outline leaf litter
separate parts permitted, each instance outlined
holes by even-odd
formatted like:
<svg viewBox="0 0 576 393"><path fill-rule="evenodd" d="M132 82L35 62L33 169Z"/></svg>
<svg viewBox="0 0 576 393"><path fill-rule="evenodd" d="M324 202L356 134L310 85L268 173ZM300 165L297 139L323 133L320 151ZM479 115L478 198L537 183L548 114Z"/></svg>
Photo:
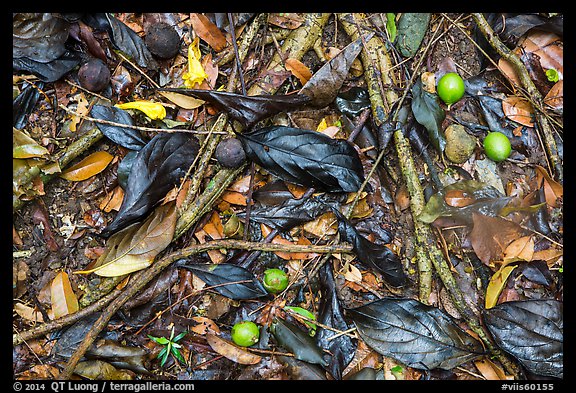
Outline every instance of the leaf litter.
<svg viewBox="0 0 576 393"><path fill-rule="evenodd" d="M558 144L562 143L563 50L559 14L488 15L491 22L524 63L546 106L537 106L517 88L523 83L504 58L491 54L503 73L494 83L492 71L475 67L481 61L468 40L482 37L463 37L457 29L475 30L474 16L463 14L365 14L371 31L352 41L343 27L359 15L331 14L321 29L322 40L307 52L282 58L283 70L265 67L276 50L302 39L312 13L231 14L235 28L232 32L227 14L14 14L14 57L13 202L15 209L13 239L15 265L15 326L20 332L44 320L76 315L92 296L104 296L106 281L124 291L137 274L182 248L219 241L224 247L181 258L122 308L76 368L74 373L88 379L346 379L511 379L513 372L503 360L490 355L440 276L426 298L419 297L420 259L436 241L422 247L415 226L431 227L469 308L485 322L485 333L524 371L539 376L562 379L563 219L563 182L550 166L538 137L539 110L548 110ZM223 132L240 139L249 164L209 202L191 230L179 234L183 208L214 187L223 167L209 153ZM99 94L79 90L74 69L88 52L104 61L112 73L109 87ZM369 76L385 61L416 66L389 68L392 91L402 95L403 121L381 123L399 102L378 103ZM417 210L392 134L406 131L418 154L413 157L426 198ZM146 46L147 25L166 20L179 35L179 50L173 59L157 59ZM95 313L63 327L50 356L69 359L100 314ZM461 101L447 108L426 84L447 70L461 72L468 92ZM458 122L477 144L465 162L447 161L445 129ZM33 347L16 347L15 378L54 378L59 371L38 365ZM511 141L513 152L508 160L488 167L481 143L488 131L502 131ZM173 359L161 364L147 334L166 339L172 331L187 332L177 355L192 363L188 369ZM252 347L239 348L230 342L230 327L246 318L261 324L261 340ZM261 283L264 270L277 267L288 272L291 284L281 294L269 294ZM244 35L264 20L256 45L238 48L248 57L238 70L232 40L241 46ZM289 251L255 252L225 246L245 241L281 245ZM349 245L349 253L290 252L290 247L307 247ZM396 48L390 61L370 50L374 38ZM70 146L92 132L95 136L75 154ZM35 30L56 32L48 41L38 41ZM427 46L440 26L445 33L436 45ZM51 93L67 111L52 107ZM18 33L28 22L29 36ZM49 56L39 62L30 53ZM238 78L234 89L227 79ZM371 170L382 152L381 164ZM43 280L26 287L37 276Z"/></svg>

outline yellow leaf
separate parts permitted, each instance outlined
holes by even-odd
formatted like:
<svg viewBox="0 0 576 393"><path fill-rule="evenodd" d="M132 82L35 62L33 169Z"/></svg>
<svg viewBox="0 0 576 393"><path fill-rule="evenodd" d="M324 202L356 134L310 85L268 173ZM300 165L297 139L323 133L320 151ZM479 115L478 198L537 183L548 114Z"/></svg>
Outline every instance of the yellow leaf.
<svg viewBox="0 0 576 393"><path fill-rule="evenodd" d="M512 272L517 266L505 265L500 268L492 277L487 287L485 301L485 308L488 309L494 307L497 303L499 297L505 285L508 278Z"/></svg>
<svg viewBox="0 0 576 393"><path fill-rule="evenodd" d="M197 108L203 105L205 101L188 96L175 92L158 92L179 107L184 109L188 109L188 110Z"/></svg>
<svg viewBox="0 0 576 393"><path fill-rule="evenodd" d="M38 144L37 142L22 131L15 128L13 128L13 158L22 159L36 157L40 157L49 154L49 151L44 147Z"/></svg>
<svg viewBox="0 0 576 393"><path fill-rule="evenodd" d="M55 318L59 318L63 316L77 312L79 308L78 300L71 286L67 272L59 272L53 280L51 286L51 301L53 313Z"/></svg>
<svg viewBox="0 0 576 393"><path fill-rule="evenodd" d="M194 88L194 85L202 83L208 76L204 70L202 66L200 61L201 55L199 48L199 37L196 37L193 42L189 45L188 52L188 71L183 74L182 77L184 80L185 87L190 88Z"/></svg>
<svg viewBox="0 0 576 393"><path fill-rule="evenodd" d="M94 153L93 153L78 163L70 167L60 174L60 177L70 181L80 181L85 180L103 171L113 159L112 155L104 151L99 151Z"/></svg>
<svg viewBox="0 0 576 393"><path fill-rule="evenodd" d="M147 116L151 119L156 120L163 120L166 116L166 111L163 105L159 103L155 102L147 101L135 101L122 104L116 104L115 107L122 109L136 109L141 111Z"/></svg>

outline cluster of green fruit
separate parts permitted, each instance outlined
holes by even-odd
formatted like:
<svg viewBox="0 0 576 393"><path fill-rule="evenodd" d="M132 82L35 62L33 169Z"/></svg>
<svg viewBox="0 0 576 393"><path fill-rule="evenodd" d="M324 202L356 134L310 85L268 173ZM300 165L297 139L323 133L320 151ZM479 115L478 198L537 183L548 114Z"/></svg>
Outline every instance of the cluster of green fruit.
<svg viewBox="0 0 576 393"><path fill-rule="evenodd" d="M449 72L442 76L439 80L437 86L437 94L448 107L457 102L463 97L465 90L465 85L463 79L457 73ZM487 157L496 162L502 161L509 157L511 150L511 144L509 139L504 133L492 131L494 132L489 132L483 142L484 149Z"/></svg>

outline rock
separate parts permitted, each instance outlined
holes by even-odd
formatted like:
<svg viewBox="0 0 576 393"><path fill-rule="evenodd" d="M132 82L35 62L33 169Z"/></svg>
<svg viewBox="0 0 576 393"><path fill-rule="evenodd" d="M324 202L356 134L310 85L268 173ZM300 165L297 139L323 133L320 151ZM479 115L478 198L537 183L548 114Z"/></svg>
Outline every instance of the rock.
<svg viewBox="0 0 576 393"><path fill-rule="evenodd" d="M447 157L451 162L459 164L466 162L473 152L476 145L476 138L467 133L465 128L461 125L457 124L452 124L445 130L446 142L445 153Z"/></svg>

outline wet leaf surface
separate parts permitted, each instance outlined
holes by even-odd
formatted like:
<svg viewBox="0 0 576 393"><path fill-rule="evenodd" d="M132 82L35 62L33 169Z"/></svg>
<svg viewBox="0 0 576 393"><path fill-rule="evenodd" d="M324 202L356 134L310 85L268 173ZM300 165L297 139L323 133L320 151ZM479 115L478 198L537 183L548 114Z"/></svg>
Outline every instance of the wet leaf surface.
<svg viewBox="0 0 576 393"><path fill-rule="evenodd" d="M358 190L364 179L363 168L357 152L351 144L344 140L331 138L319 132L288 127L275 126L259 129L250 133L238 134L248 157L270 172L282 179L296 184L330 192L353 192Z"/></svg>
<svg viewBox="0 0 576 393"><path fill-rule="evenodd" d="M152 139L139 151L133 161L127 181L124 198L119 211L114 219L99 235L108 236L143 218L166 194L172 188L179 184L198 152L199 144L196 138L185 133L174 132L176 133L160 133Z"/></svg>
<svg viewBox="0 0 576 393"><path fill-rule="evenodd" d="M481 344L465 332L446 314L437 308L429 306L411 299L384 298L360 307L347 310L346 314L352 318L361 336L368 345L383 355L392 357L413 368L428 370L438 368L449 370L459 365L482 355L483 351Z"/></svg>
<svg viewBox="0 0 576 393"><path fill-rule="evenodd" d="M324 354L322 350L309 335L307 331L302 330L289 322L281 319L276 319L270 326L270 330L275 338L281 346L293 353L296 359L313 364L318 364L326 367L329 363L324 359Z"/></svg>
<svg viewBox="0 0 576 393"><path fill-rule="evenodd" d="M136 129L99 123L96 123L97 126L104 135L112 141L128 149L135 150L139 150L146 145L147 141ZM114 107L99 105L94 105L90 112L91 116L97 119L110 121L116 123L131 125L134 125L132 118L127 111Z"/></svg>
<svg viewBox="0 0 576 393"><path fill-rule="evenodd" d="M563 378L563 303L555 300L543 300L512 301L500 304L483 312L484 320L499 346L518 359L530 372L539 375Z"/></svg>
<svg viewBox="0 0 576 393"><path fill-rule="evenodd" d="M423 89L421 80L419 79L413 84L412 91L413 97L411 106L414 117L418 123L425 127L428 132L428 135L433 144L439 152L443 152L446 145L446 139L442 127L442 123L446 115L440 104L438 96L430 93Z"/></svg>

